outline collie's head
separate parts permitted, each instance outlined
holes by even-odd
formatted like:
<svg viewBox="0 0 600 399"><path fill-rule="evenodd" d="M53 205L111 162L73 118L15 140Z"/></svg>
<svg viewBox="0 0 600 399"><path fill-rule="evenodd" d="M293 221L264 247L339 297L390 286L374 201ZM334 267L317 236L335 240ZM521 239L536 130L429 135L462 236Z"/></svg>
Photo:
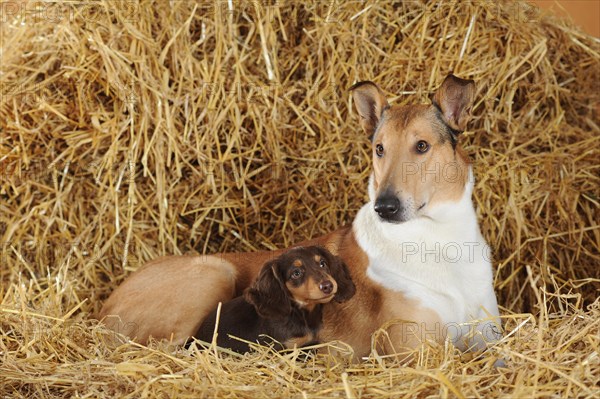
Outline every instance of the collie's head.
<svg viewBox="0 0 600 399"><path fill-rule="evenodd" d="M434 95L431 104L397 105L390 105L381 89L373 82L361 82L354 85L351 89L363 130L370 135L372 143L373 169L369 186L369 194L375 211L383 222L399 223L427 215L439 204L461 200L469 178L468 160L459 146L458 139L468 120L475 92L474 82L449 75Z"/></svg>

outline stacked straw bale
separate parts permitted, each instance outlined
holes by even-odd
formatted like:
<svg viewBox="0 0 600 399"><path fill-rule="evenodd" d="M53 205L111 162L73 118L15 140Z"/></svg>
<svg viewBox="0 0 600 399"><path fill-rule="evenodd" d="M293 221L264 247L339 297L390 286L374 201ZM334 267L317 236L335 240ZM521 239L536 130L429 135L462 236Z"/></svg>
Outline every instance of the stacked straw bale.
<svg viewBox="0 0 600 399"><path fill-rule="evenodd" d="M0 296L0 397L69 397L389 398L405 397L598 397L600 378L600 265L600 42L563 21L543 15L525 3L386 1L197 1L127 2L100 0L89 2L48 3L17 1L0 2ZM509 337L490 351L508 361L509 369L494 370L489 357L471 357L432 343L419 348L412 363L373 355L360 364L349 364L346 357L321 356L299 361L297 352L275 354L263 349L240 358L223 352L174 349L161 342L144 347L128 342L114 349L105 344L110 333L91 318L116 285L147 260L166 254L274 249L347 225L365 200L370 163L369 141L361 131L346 89L357 80L375 80L397 105L425 101L449 71L477 81L478 93L472 122L462 141L473 162L477 180L475 198L484 235L493 247L496 286Z"/></svg>

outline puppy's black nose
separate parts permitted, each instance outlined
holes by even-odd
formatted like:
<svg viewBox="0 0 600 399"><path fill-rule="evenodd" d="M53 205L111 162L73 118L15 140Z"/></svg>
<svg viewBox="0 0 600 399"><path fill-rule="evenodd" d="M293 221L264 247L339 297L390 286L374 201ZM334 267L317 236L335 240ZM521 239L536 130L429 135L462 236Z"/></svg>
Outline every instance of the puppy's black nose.
<svg viewBox="0 0 600 399"><path fill-rule="evenodd" d="M377 198L376 203L375 201L374 209L378 214L381 218L386 220L393 219L400 209L400 203L399 199L395 196L391 194L387 194Z"/></svg>
<svg viewBox="0 0 600 399"><path fill-rule="evenodd" d="M319 287L322 292L328 295L332 293L333 291L333 284L331 281L327 280L320 283Z"/></svg>

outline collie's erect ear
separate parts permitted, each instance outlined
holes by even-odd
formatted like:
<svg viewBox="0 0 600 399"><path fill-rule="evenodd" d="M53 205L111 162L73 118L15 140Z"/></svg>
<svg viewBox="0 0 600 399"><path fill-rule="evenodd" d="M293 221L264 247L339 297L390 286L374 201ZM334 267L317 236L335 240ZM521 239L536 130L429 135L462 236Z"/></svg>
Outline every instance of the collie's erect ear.
<svg viewBox="0 0 600 399"><path fill-rule="evenodd" d="M355 293L356 289L355 285L351 278L350 272L347 266L340 257L335 256L331 255L332 260L330 268L332 273L332 277L336 280L338 288L334 298L335 302L343 302L353 297Z"/></svg>
<svg viewBox="0 0 600 399"><path fill-rule="evenodd" d="M369 81L363 81L355 84L350 88L357 111L360 117L360 123L362 128L371 138L374 134L383 112L389 105L385 96L381 89L374 83Z"/></svg>
<svg viewBox="0 0 600 399"><path fill-rule="evenodd" d="M268 318L280 318L287 317L291 312L291 303L287 289L280 275L278 268L277 260L273 260L264 265L256 280L252 285L245 293L245 299L254 306L261 317Z"/></svg>
<svg viewBox="0 0 600 399"><path fill-rule="evenodd" d="M438 90L434 95L432 100L434 104L441 112L443 119L450 127L458 132L464 131L469 117L472 104L475 94L475 85L473 80L463 80L451 74L446 77Z"/></svg>

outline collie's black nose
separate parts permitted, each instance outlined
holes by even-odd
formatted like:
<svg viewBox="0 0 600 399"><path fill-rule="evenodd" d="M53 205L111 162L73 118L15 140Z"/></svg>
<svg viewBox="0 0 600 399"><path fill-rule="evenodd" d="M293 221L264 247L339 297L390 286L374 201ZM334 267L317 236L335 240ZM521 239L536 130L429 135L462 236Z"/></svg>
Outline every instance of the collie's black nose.
<svg viewBox="0 0 600 399"><path fill-rule="evenodd" d="M333 291L333 284L331 281L327 280L322 282L321 282L319 286L320 289L323 293L328 295L332 293Z"/></svg>
<svg viewBox="0 0 600 399"><path fill-rule="evenodd" d="M384 195L376 199L374 209L382 219L388 220L392 219L396 219L401 206L399 199L393 195Z"/></svg>

